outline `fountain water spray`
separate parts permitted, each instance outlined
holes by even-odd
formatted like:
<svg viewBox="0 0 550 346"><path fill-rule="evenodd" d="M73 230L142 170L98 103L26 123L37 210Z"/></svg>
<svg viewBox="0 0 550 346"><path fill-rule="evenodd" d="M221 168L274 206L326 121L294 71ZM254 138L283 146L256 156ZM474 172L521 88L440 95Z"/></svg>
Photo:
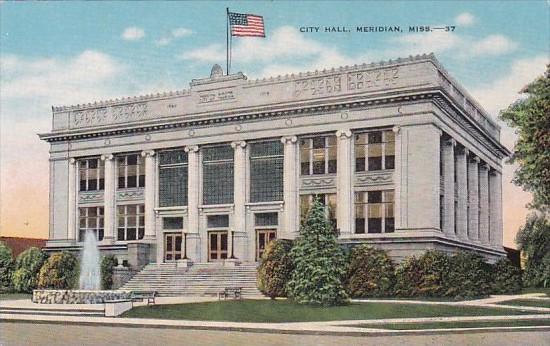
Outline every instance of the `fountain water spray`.
<svg viewBox="0 0 550 346"><path fill-rule="evenodd" d="M79 284L80 289L85 290L100 290L100 256L95 233L89 230L85 234L85 240L81 256L81 260Z"/></svg>

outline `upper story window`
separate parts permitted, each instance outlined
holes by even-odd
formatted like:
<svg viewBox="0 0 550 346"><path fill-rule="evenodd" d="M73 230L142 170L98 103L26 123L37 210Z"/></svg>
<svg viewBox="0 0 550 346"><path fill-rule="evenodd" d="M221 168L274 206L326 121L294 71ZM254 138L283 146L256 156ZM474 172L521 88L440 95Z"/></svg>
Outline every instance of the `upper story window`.
<svg viewBox="0 0 550 346"><path fill-rule="evenodd" d="M228 204L233 203L234 191L234 149L229 145L219 145L221 146L206 147L202 149L203 157L203 204L207 205L218 204Z"/></svg>
<svg viewBox="0 0 550 346"><path fill-rule="evenodd" d="M91 158L89 159L85 159L79 160L79 179L80 191L95 191L104 189L104 173L105 175L104 162L99 158Z"/></svg>
<svg viewBox="0 0 550 346"><path fill-rule="evenodd" d="M384 191L355 192L355 233L387 233L394 232L394 190L388 190Z"/></svg>
<svg viewBox="0 0 550 346"><path fill-rule="evenodd" d="M395 133L391 130L387 130L385 131L375 131L355 134L355 168L356 172L367 171L372 171L388 169L395 169Z"/></svg>
<svg viewBox="0 0 550 346"><path fill-rule="evenodd" d="M187 153L183 150L173 150L169 151L164 151L159 153L159 207L182 206L187 205L188 159Z"/></svg>
<svg viewBox="0 0 550 346"><path fill-rule="evenodd" d="M79 241L84 241L86 232L90 231L94 233L98 241L103 240L104 234L104 207L83 207L79 209Z"/></svg>
<svg viewBox="0 0 550 346"><path fill-rule="evenodd" d="M332 135L330 136L322 136L311 138L302 138L300 141L300 151L301 173L303 175L331 174L337 172L337 156L336 137Z"/></svg>
<svg viewBox="0 0 550 346"><path fill-rule="evenodd" d="M145 187L145 166L144 159L141 155L137 154L131 154L123 156L117 157L118 175L118 188L121 189L126 188Z"/></svg>
<svg viewBox="0 0 550 346"><path fill-rule="evenodd" d="M143 239L145 228L144 204L134 204L132 205L121 205L117 207L117 239L121 241Z"/></svg>
<svg viewBox="0 0 550 346"><path fill-rule="evenodd" d="M279 141L271 141L267 142L250 143L250 202L258 202L279 201L283 201L283 166L284 162L283 144Z"/></svg>

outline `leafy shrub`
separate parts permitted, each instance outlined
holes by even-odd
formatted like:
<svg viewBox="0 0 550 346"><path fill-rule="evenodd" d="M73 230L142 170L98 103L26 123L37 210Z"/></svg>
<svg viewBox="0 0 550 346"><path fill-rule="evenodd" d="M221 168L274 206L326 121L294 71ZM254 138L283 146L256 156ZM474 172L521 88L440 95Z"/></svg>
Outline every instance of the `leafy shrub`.
<svg viewBox="0 0 550 346"><path fill-rule="evenodd" d="M521 273L520 269L513 265L508 259L504 258L495 263L493 266L492 293L501 294L511 294L520 293L522 286L522 282Z"/></svg>
<svg viewBox="0 0 550 346"><path fill-rule="evenodd" d="M36 277L32 272L27 269L23 267L15 270L12 275L12 281L14 290L18 292L31 292L33 288L36 288L37 281Z"/></svg>
<svg viewBox="0 0 550 346"><path fill-rule="evenodd" d="M288 296L299 304L311 304L327 306L342 304L347 302L348 297L342 283L346 270L346 262L342 250L337 242L337 235L327 218L324 207L316 197L300 229L300 235L291 251L291 256L294 268L287 286Z"/></svg>
<svg viewBox="0 0 550 346"><path fill-rule="evenodd" d="M114 255L107 255L102 258L101 263L101 283L102 289L107 290L112 289L113 285L113 269L117 266L118 262Z"/></svg>
<svg viewBox="0 0 550 346"><path fill-rule="evenodd" d="M290 252L292 247L292 241L282 239L272 241L268 244L262 257L261 262L258 268L258 287L261 292L273 299L276 297L287 297L286 286L292 272L292 260L290 256Z"/></svg>
<svg viewBox="0 0 550 346"><path fill-rule="evenodd" d="M11 285L11 278L14 267L14 263L11 249L3 242L0 242L0 288L9 288Z"/></svg>
<svg viewBox="0 0 550 346"><path fill-rule="evenodd" d="M30 292L37 287L37 278L40 270L47 258L47 254L35 247L31 247L19 254L16 260L14 275L17 272L17 277L13 276L13 282L15 290L19 292Z"/></svg>
<svg viewBox="0 0 550 346"><path fill-rule="evenodd" d="M351 252L350 257L350 263L348 269L346 283L346 289L352 297L386 297L392 295L395 282L395 265L384 250L374 248L365 244L353 248Z"/></svg>
<svg viewBox="0 0 550 346"><path fill-rule="evenodd" d="M474 253L466 252L460 252L451 257L450 262L450 268L448 276L447 290L446 295L458 298L471 298L487 296L491 293L491 265L485 262L482 256Z"/></svg>
<svg viewBox="0 0 550 346"><path fill-rule="evenodd" d="M38 286L41 288L64 289L70 289L74 287L78 279L78 262L75 256L68 252L54 253L45 263L42 267L39 274Z"/></svg>
<svg viewBox="0 0 550 346"><path fill-rule="evenodd" d="M516 242L519 246L520 250L524 251L526 258L523 281L526 286L543 287L550 287L550 221L546 219L544 215L531 214L528 218L525 225L521 228L516 237Z"/></svg>
<svg viewBox="0 0 550 346"><path fill-rule="evenodd" d="M449 271L450 263L450 259L448 255L440 251L434 250L430 250L418 257L414 256L408 258L399 265L396 270L396 283L395 290L397 295L408 297L418 296L423 297L438 297L445 296L448 290L447 281L447 275Z"/></svg>

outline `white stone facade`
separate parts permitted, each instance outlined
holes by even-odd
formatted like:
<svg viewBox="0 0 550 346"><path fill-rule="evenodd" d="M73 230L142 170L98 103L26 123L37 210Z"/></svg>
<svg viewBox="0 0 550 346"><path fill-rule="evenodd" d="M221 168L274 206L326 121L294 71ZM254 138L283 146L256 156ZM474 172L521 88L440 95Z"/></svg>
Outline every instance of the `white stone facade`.
<svg viewBox="0 0 550 346"><path fill-rule="evenodd" d="M351 245L365 241L386 249L397 259L429 249L448 251L474 250L491 259L502 257L502 159L510 152L499 142L500 129L462 87L455 82L431 54L375 64L366 64L251 81L241 73L193 80L189 90L65 107L53 107L53 131L39 136L50 143L50 233L47 247L52 251L80 247L79 232L83 229L102 229L101 248L137 265L187 258L195 262L219 261L257 261L260 238L294 238L298 235L301 205L313 194L323 194L327 205L335 205L330 215L335 218L340 242ZM281 196L260 202L252 202L253 145L267 141L277 142L283 159ZM181 163L166 163L166 168L187 173L175 197L186 201L163 207L168 187L160 180L161 154L167 150L180 150ZM212 191L226 191L231 202L211 203L205 199L205 175L218 173L207 164L219 164L233 179L231 186L221 181ZM214 144L233 149L233 159L208 162L203 152ZM258 219L275 215L267 226Z"/></svg>

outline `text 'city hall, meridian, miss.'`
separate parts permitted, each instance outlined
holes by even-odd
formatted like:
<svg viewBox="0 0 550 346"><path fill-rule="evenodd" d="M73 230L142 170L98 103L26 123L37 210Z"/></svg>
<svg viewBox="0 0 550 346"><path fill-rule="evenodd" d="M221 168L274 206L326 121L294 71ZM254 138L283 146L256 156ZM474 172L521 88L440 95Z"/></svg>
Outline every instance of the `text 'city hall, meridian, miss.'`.
<svg viewBox="0 0 550 346"><path fill-rule="evenodd" d="M320 198L342 244L348 246L365 242L386 249L395 260L433 248L445 251L472 250L492 260L505 255L502 245L502 160L510 153L500 142L500 128L481 107L445 70L432 54L408 58L253 80L240 73L225 75L217 64L208 78L194 79L187 90L53 108L53 130L39 136L50 143L50 221L47 251L80 249L85 231L93 231L98 237L101 250L137 266L151 262L164 263L188 258L194 262L238 261L255 262L260 258L268 241L298 237L300 221L314 197Z"/></svg>

